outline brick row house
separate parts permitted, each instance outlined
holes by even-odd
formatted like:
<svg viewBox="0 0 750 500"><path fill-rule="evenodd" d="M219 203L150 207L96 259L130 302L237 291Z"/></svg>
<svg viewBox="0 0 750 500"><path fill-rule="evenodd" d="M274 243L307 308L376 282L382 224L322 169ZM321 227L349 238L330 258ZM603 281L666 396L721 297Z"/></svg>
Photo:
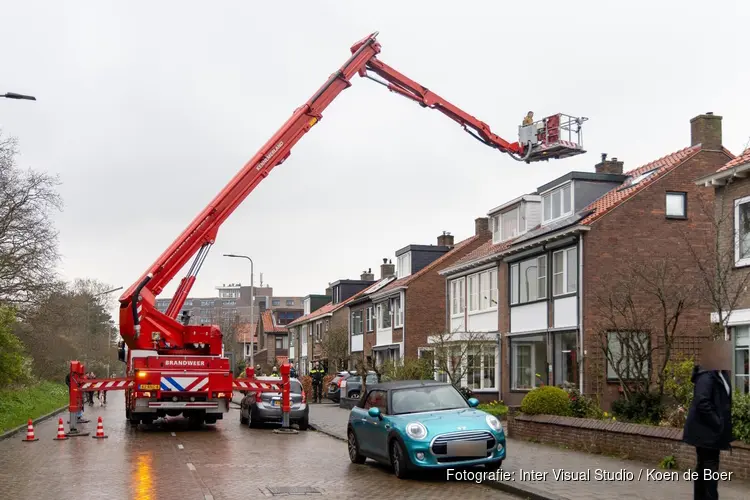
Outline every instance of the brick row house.
<svg viewBox="0 0 750 500"><path fill-rule="evenodd" d="M503 204L489 212L493 237L458 261L439 270L445 281L446 326L458 342L470 334L481 333L474 349L461 362L467 364L462 384L475 390L482 399L502 398L510 405L518 405L526 392L542 384L573 384L586 393L600 395L605 408L617 397L619 384L602 345L611 353L617 353L620 336L601 331L602 317L595 304L612 286L605 277L625 266L646 266L657 259L669 259L687 271L694 266L684 241L684 234L709 242L713 229L708 215L688 200L696 199L701 188L694 183L697 178L714 172L733 157L722 145L721 118L710 113L691 119L691 146L623 174L623 162L603 156L592 172L570 172L539 187L536 191ZM705 335L710 308L702 303L686 312L681 321ZM654 334L637 337L639 342L655 342ZM628 367L629 359L617 359Z"/></svg>
<svg viewBox="0 0 750 500"><path fill-rule="evenodd" d="M287 327L279 321L282 312L269 310L267 309L261 313L256 329L259 342L259 348L255 355L255 364L274 366L277 362L282 363L287 362L289 358L289 335Z"/></svg>
<svg viewBox="0 0 750 500"><path fill-rule="evenodd" d="M718 278L718 285L724 285L725 295L722 301L723 315L719 316L718 311L712 311L712 320L716 323L723 322L727 333L733 344L735 354L732 369L735 378L734 387L744 393L750 393L750 295L747 291L750 284L750 147L741 154L713 173L697 180L696 184L710 190L715 191L715 212L719 237L720 272L716 273Z"/></svg>
<svg viewBox="0 0 750 500"><path fill-rule="evenodd" d="M377 365L407 357L416 358L420 348L426 344L428 335L444 330L444 280L438 273L439 269L456 261L475 249L490 238L487 218L482 218L475 220L475 234L454 245L454 236L446 232L437 237L437 245L422 245L412 244L395 251L396 265L386 258L381 266L381 280L359 297L352 300L348 306L350 319L349 329L350 341L350 352L353 358L361 356L369 357Z"/></svg>

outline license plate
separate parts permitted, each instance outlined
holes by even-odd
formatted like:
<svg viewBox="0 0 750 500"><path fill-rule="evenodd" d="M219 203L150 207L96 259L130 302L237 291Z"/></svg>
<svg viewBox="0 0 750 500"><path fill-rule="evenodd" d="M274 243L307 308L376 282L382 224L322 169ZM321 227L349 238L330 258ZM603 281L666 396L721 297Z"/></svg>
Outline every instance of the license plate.
<svg viewBox="0 0 750 500"><path fill-rule="evenodd" d="M160 386L159 385L151 384L142 384L138 386L140 390L159 390L160 388Z"/></svg>
<svg viewBox="0 0 750 500"><path fill-rule="evenodd" d="M279 400L273 400L272 403L273 406L276 407L280 407L281 405L281 401Z"/></svg>
<svg viewBox="0 0 750 500"><path fill-rule="evenodd" d="M447 455L457 457L483 457L487 455L487 446L486 441L449 441L447 444Z"/></svg>

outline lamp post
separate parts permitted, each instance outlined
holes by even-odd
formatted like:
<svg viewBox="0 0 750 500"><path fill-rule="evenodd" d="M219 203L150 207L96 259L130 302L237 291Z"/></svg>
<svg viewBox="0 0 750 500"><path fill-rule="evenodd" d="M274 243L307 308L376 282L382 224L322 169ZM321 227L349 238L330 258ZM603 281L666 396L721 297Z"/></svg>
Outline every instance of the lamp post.
<svg viewBox="0 0 750 500"><path fill-rule="evenodd" d="M0 95L0 97L9 98L9 99L26 100L31 100L36 101L36 98L33 96L20 94L11 92L7 92L6 94Z"/></svg>
<svg viewBox="0 0 750 500"><path fill-rule="evenodd" d="M253 284L254 280L254 267L253 260L249 257L244 255L224 254L225 257L236 258L241 258L249 260L251 268L250 273L250 306L251 332L250 366L255 367L254 360L254 352L253 331L252 326L257 326L256 322L254 322L254 288ZM246 359L247 346L246 337L244 337L243 346L243 358Z"/></svg>

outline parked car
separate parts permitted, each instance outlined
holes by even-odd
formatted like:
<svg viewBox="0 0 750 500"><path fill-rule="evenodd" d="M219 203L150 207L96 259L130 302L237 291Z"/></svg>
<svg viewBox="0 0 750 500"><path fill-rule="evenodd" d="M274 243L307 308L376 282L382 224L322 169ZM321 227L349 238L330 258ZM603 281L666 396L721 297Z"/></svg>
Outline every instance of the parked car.
<svg viewBox="0 0 750 500"><path fill-rule="evenodd" d="M341 384L346 380L353 375L351 372L346 371L342 371L337 373L331 381L326 391L325 397L335 403L340 403L341 388Z"/></svg>
<svg viewBox="0 0 750 500"><path fill-rule="evenodd" d="M343 381L340 386L341 391L349 398L356 399L361 396L362 384L361 376L357 374L354 374ZM379 382L377 374L373 371L368 371L366 378L366 387L368 387Z"/></svg>
<svg viewBox="0 0 750 500"><path fill-rule="evenodd" d="M264 423L282 423L282 393L256 392L248 391L240 402L240 422L252 428ZM297 424L300 430L307 430L309 426L309 408L302 385L298 379L290 379L290 400L291 404L290 417L290 424ZM281 379L270 377L258 377L259 381L278 383Z"/></svg>
<svg viewBox="0 0 750 500"><path fill-rule="evenodd" d="M501 422L495 417L476 408L480 401L474 398L466 399L449 382L425 381L399 381L376 384L367 387L367 393L351 411L347 428L349 458L353 463L362 464L369 458L392 465L396 477L405 478L414 470L483 465L494 470L500 467L506 455L506 440Z"/></svg>

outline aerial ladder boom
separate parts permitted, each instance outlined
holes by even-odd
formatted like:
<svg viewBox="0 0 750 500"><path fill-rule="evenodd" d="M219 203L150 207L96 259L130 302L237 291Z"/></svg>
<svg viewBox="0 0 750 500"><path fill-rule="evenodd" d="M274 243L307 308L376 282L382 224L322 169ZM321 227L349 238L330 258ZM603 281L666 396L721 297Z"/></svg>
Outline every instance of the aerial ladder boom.
<svg viewBox="0 0 750 500"><path fill-rule="evenodd" d="M581 123L586 119L561 114L553 115L528 126L519 127L519 141L509 142L492 132L489 126L377 59L381 47L374 32L351 47L352 55L305 104L295 110L292 116L260 149L172 244L120 298L120 333L130 349L153 349L166 354L203 354L218 355L221 351L221 334L215 326L188 326L188 318L176 319L221 225L268 174L288 158L293 147L322 117L322 113L339 94L351 85L350 79L356 75L366 77L386 86L389 90L412 100L424 107L436 109L459 124L468 132L483 143L520 161L530 162L571 156L584 153L580 140ZM165 314L155 308L155 298L193 256L195 258L187 274L181 281Z"/></svg>

